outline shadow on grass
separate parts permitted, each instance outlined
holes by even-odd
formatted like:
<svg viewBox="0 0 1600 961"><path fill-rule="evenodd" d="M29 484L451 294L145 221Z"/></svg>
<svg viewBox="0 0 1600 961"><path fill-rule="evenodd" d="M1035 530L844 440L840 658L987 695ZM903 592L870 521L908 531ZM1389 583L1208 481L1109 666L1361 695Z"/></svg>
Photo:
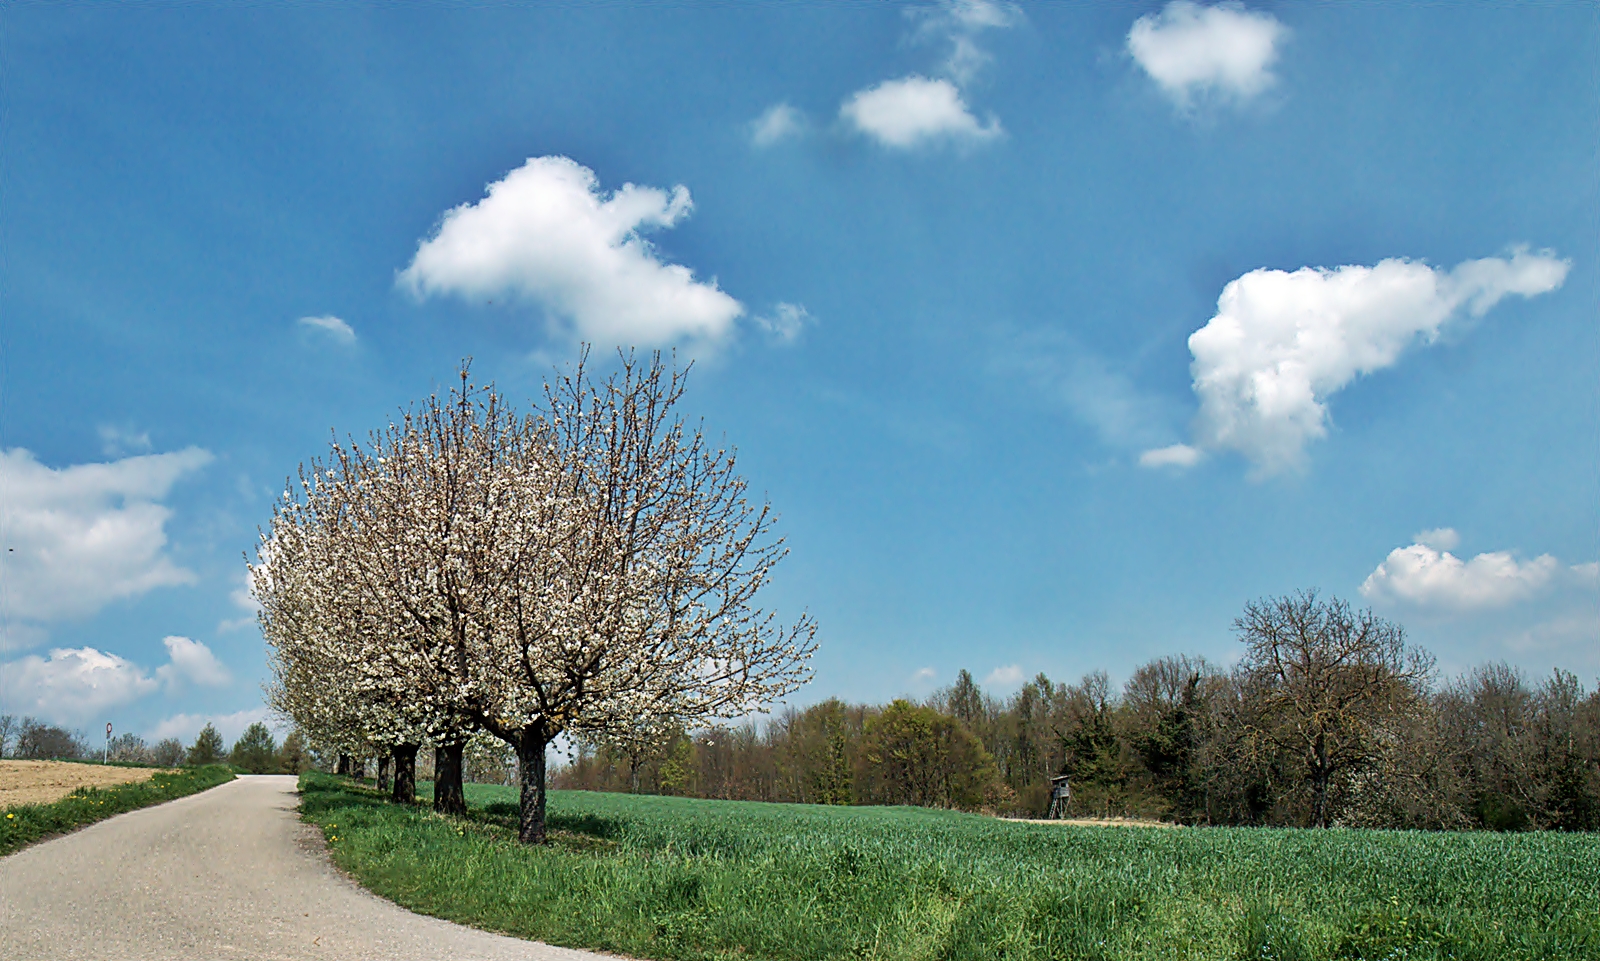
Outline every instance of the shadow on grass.
<svg viewBox="0 0 1600 961"><path fill-rule="evenodd" d="M564 814L548 813L546 823L550 832L571 835L578 835L598 840L615 841L621 836L625 826L623 821L590 813L576 814ZM520 810L517 803L498 801L487 804L483 808L469 810L469 816L472 820L495 824L515 831L519 825Z"/></svg>

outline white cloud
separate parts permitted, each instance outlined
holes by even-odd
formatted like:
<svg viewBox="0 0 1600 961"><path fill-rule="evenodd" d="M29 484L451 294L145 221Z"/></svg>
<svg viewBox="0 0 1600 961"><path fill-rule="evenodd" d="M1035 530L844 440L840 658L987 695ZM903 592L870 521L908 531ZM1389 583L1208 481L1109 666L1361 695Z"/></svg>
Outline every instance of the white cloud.
<svg viewBox="0 0 1600 961"><path fill-rule="evenodd" d="M1530 598L1550 587L1563 570L1559 561L1547 554L1523 562L1507 551L1481 553L1465 561L1448 551L1460 540L1455 531L1447 528L1420 533L1415 544L1393 550L1360 585L1361 594L1375 601L1400 603L1450 612L1502 607ZM1581 577L1580 569L1572 573Z"/></svg>
<svg viewBox="0 0 1600 961"><path fill-rule="evenodd" d="M1405 259L1387 259L1372 267L1304 268L1291 272L1258 268L1227 284L1219 298L1217 315L1189 338L1194 389L1200 400L1195 445L1207 450L1237 450L1253 463L1255 477L1265 476L1303 466L1305 444L1326 435L1329 416L1326 399L1358 377L1393 365L1410 345L1435 341L1443 325L1462 310L1479 316L1508 295L1534 296L1560 287L1571 264L1546 252L1535 254L1519 248L1509 257L1468 261L1447 272Z"/></svg>
<svg viewBox="0 0 1600 961"><path fill-rule="evenodd" d="M1236 2L1206 7L1184 0L1174 0L1156 14L1145 15L1135 21L1127 37L1127 49L1141 67L1179 107L1187 108L1199 97L1210 96L1223 99L1248 100L1271 86L1275 79L1271 70L1288 30L1270 14L1249 11Z"/></svg>
<svg viewBox="0 0 1600 961"><path fill-rule="evenodd" d="M924 688L932 684L937 677L937 672L932 666L926 666L915 671L911 677L910 682L913 687Z"/></svg>
<svg viewBox="0 0 1600 961"><path fill-rule="evenodd" d="M97 717L107 710L130 703L159 689L160 683L141 667L116 655L86 647L79 649L54 649L46 659L34 654L6 664L0 672L0 695L12 711L44 717L56 723L78 725Z"/></svg>
<svg viewBox="0 0 1600 961"><path fill-rule="evenodd" d="M185 682L219 687L230 682L230 674L205 644L178 635L164 638L170 661L152 672L126 658L90 647L52 649L46 658L34 654L0 665L0 702L10 711L41 716L59 724L75 725L90 722L109 710L124 706L165 688L170 694Z"/></svg>
<svg viewBox="0 0 1600 961"><path fill-rule="evenodd" d="M780 302L775 305L771 315L757 315L754 319L755 323L768 333L772 339L781 343L792 343L798 338L804 327L813 322L813 318L803 305Z"/></svg>
<svg viewBox="0 0 1600 961"><path fill-rule="evenodd" d="M0 554L5 590L0 592L0 611L9 619L38 622L90 616L112 600L135 596L158 587L193 583L195 574L174 564L164 552L170 509L159 503L180 478L210 462L212 455L196 447L173 453L138 456L107 463L77 465L56 469L39 464L30 452L21 448L0 451L0 529L7 531L7 552Z"/></svg>
<svg viewBox="0 0 1600 961"><path fill-rule="evenodd" d="M1005 689L1019 685L1024 677L1020 666L1013 664L997 667L992 670L983 681L983 686Z"/></svg>
<svg viewBox="0 0 1600 961"><path fill-rule="evenodd" d="M186 744L193 742L201 729L208 723L212 724L227 744L234 742L252 723L263 722L278 735L284 733L282 726L268 708L261 706L226 714L202 714L180 713L164 719L147 732L145 737L148 742L153 743L168 738L175 738Z"/></svg>
<svg viewBox="0 0 1600 961"><path fill-rule="evenodd" d="M297 325L322 334L342 345L352 345L356 340L356 334L347 322L337 316L325 315L321 316L306 316L298 319Z"/></svg>
<svg viewBox="0 0 1600 961"><path fill-rule="evenodd" d="M420 297L451 294L466 298L516 297L542 306L552 319L582 338L613 344L653 345L685 338L715 339L727 333L744 307L712 282L698 282L685 266L662 262L641 232L650 228L671 228L693 209L688 189L680 185L670 192L628 183L610 195L601 192L594 172L563 156L535 157L487 188L487 195L475 204L463 204L444 213L436 233L420 243L412 263L399 275L399 283Z"/></svg>
<svg viewBox="0 0 1600 961"><path fill-rule="evenodd" d="M949 80L912 76L887 82L856 92L841 106L840 117L860 131L888 147L909 149L940 141L975 143L992 139L1002 132L998 119L991 116L987 123L980 123L969 110L957 87Z"/></svg>
<svg viewBox="0 0 1600 961"><path fill-rule="evenodd" d="M1203 452L1197 448L1182 443L1144 451L1139 458L1139 464L1144 467L1156 468L1165 467L1187 468L1195 465L1203 456Z"/></svg>
<svg viewBox="0 0 1600 961"><path fill-rule="evenodd" d="M231 675L205 644L182 636L167 636L162 640L169 653L169 663L157 669L156 676L170 687L175 687L185 681L203 686L223 686L231 682Z"/></svg>
<svg viewBox="0 0 1600 961"><path fill-rule="evenodd" d="M804 118L798 110L786 103L778 103L765 110L750 126L751 141L755 146L765 148L776 144L784 140L799 136L805 129Z"/></svg>

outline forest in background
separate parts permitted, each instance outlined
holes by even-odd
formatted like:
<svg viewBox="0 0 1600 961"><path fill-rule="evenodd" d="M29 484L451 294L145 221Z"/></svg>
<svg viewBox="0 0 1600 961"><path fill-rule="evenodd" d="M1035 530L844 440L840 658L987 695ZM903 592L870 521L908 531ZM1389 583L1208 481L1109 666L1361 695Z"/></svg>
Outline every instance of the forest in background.
<svg viewBox="0 0 1600 961"><path fill-rule="evenodd" d="M983 691L964 669L953 684L919 703L901 699L886 705L848 704L834 698L802 709L790 707L764 722L673 731L664 738L583 742L570 763L552 773L559 788L822 804L912 804L1040 818L1048 808L1051 776L1065 773L1072 782L1071 817L1142 817L1186 824L1522 830L1600 829L1600 690L1589 692L1574 674L1560 670L1535 682L1507 664L1489 664L1441 684L1426 653L1407 646L1398 626L1308 592L1250 604L1235 626L1247 650L1231 670L1195 657L1167 656L1139 667L1119 691L1102 671L1062 684L1041 674L1005 698Z"/></svg>

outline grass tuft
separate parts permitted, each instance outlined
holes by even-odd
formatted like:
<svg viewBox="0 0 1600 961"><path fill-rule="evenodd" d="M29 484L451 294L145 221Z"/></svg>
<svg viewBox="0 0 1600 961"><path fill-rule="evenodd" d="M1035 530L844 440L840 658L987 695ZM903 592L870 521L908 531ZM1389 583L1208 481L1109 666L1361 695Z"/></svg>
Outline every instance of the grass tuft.
<svg viewBox="0 0 1600 961"><path fill-rule="evenodd" d="M552 844L535 850L516 843L515 790L469 784L467 819L441 818L421 807L398 806L331 776L302 777L302 815L323 828L336 862L372 890L413 910L516 936L655 959L950 959L1199 959L1267 961L1534 959L1600 957L1600 835L1222 829L1142 830L1023 824L915 808L849 808L562 792L549 796Z"/></svg>
<svg viewBox="0 0 1600 961"><path fill-rule="evenodd" d="M15 806L0 812L0 856L7 855L31 844L70 832L118 814L194 794L234 779L234 775L226 766L217 765L169 772L157 772L145 781L102 788L83 787L53 803Z"/></svg>

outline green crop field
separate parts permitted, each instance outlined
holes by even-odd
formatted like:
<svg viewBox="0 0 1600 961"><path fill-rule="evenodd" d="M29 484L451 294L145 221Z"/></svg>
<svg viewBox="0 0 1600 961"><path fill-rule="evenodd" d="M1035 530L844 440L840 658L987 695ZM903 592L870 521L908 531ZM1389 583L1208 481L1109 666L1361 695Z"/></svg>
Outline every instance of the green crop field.
<svg viewBox="0 0 1600 961"><path fill-rule="evenodd" d="M411 909L514 935L652 959L1230 959L1600 959L1600 834L1486 834L1212 828L1171 830L1030 825L950 812L904 808L835 808L571 792L551 794L552 846L532 850L514 842L515 791L468 785L472 816L464 822L389 803L327 775L303 778L303 816L322 827L338 864L375 891Z"/></svg>

